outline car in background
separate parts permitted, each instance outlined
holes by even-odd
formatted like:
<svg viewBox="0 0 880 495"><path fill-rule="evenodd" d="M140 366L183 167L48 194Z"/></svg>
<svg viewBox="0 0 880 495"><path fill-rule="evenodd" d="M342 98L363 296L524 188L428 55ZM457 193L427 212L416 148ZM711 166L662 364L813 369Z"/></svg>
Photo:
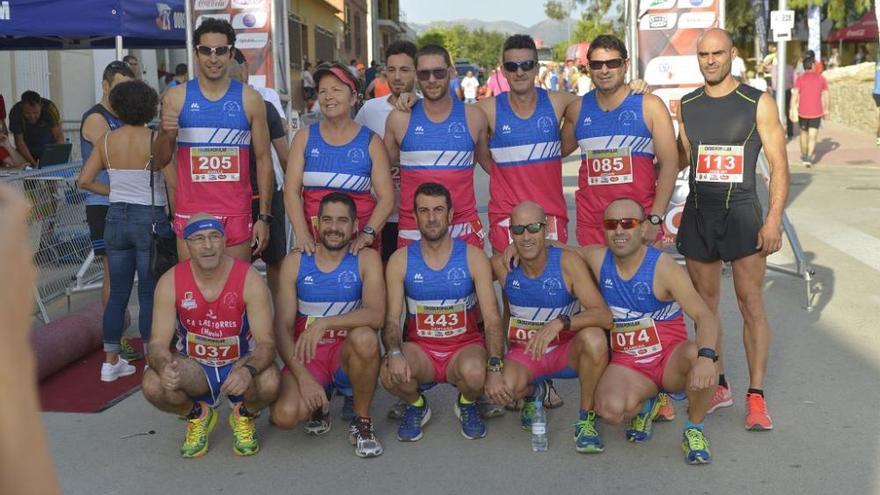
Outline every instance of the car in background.
<svg viewBox="0 0 880 495"><path fill-rule="evenodd" d="M470 69L477 78L481 85L485 84L484 72L482 68L476 64L471 62L467 59L460 58L455 61L455 66L459 82L466 74Z"/></svg>

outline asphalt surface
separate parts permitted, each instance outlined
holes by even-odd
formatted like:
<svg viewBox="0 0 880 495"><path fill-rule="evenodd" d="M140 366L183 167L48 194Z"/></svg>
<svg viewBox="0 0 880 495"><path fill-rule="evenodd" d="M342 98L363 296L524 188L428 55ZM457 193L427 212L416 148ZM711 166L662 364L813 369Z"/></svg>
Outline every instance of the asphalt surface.
<svg viewBox="0 0 880 495"><path fill-rule="evenodd" d="M876 148L865 148L875 157L854 165L827 154L820 165L809 170L793 163L789 215L796 228L807 259L815 270L813 311L805 311L805 281L772 271L767 274L765 297L774 338L765 393L776 430L758 433L744 430L744 397L748 376L741 340L741 324L729 275L723 279L722 309L728 378L734 389L735 404L708 417L706 424L714 461L710 466L694 467L684 464L680 446L686 402L676 403L677 420L656 425L654 438L643 446L626 443L622 427L600 426L607 450L598 456L575 453L572 438L577 411L577 384L572 381L556 383L567 404L549 413L550 451L531 453L529 434L520 430L516 413L488 421L488 438L470 441L462 437L452 410L454 390L440 385L426 395L434 413L421 442L402 444L395 439L396 424L384 416L394 399L381 389L372 407L378 436L385 446L385 454L376 459L358 459L347 441L346 424L337 418L342 400L333 400L334 428L323 438L308 437L300 430L286 433L269 426L267 411L257 422L262 451L249 459L234 455L224 407L207 456L185 461L178 454L185 423L148 405L139 392L101 414L43 414L63 490L68 494L359 493L558 493L733 493L878 493L878 439L875 414L880 405L876 384L880 371L880 335L876 326L880 297L880 177ZM570 157L565 166L567 192L575 188L578 163ZM769 261L792 268L795 261L787 245ZM478 171L478 199L484 206L487 197L485 177ZM155 435L124 436L155 429Z"/></svg>

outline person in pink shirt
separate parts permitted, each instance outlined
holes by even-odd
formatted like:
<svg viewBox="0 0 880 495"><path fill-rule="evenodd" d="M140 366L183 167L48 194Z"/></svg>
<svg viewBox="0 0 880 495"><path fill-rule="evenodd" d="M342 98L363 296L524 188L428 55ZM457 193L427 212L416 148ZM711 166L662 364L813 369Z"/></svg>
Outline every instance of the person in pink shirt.
<svg viewBox="0 0 880 495"><path fill-rule="evenodd" d="M487 82L487 86L491 96L497 96L504 92L510 91L510 86L508 81L501 69L500 65L494 70L493 70Z"/></svg>
<svg viewBox="0 0 880 495"><path fill-rule="evenodd" d="M813 160L818 131L822 118L830 117L830 101L828 83L822 75L812 70L815 63L814 59L808 56L803 61L805 72L798 77L792 89L790 109L790 120L798 120L800 131L799 138L802 164L811 168Z"/></svg>

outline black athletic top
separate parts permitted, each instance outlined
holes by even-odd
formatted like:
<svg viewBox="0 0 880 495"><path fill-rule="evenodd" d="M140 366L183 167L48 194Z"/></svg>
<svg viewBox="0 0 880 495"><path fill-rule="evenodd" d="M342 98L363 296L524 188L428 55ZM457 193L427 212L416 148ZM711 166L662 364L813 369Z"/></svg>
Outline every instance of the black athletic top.
<svg viewBox="0 0 880 495"><path fill-rule="evenodd" d="M689 180L690 192L686 203L695 207L715 207L728 208L734 204L755 201L756 163L762 144L757 131L756 120L758 101L763 92L748 85L740 84L733 92L721 97L709 97L702 86L681 99L680 109L690 146L691 158ZM742 154L741 169L735 164L734 154ZM730 169L737 175L728 175ZM741 178L735 173L741 171Z"/></svg>

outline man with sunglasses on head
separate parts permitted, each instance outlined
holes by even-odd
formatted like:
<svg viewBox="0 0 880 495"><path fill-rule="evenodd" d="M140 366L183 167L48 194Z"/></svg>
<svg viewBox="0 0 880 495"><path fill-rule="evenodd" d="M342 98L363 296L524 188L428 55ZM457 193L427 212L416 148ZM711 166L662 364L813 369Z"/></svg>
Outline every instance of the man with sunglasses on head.
<svg viewBox="0 0 880 495"><path fill-rule="evenodd" d="M512 268L499 253L492 259L493 269L509 302L510 314L506 335L509 350L502 361L497 349L490 347L486 383L486 395L498 404L508 404L527 397L521 413L521 427L530 432L535 412L536 388L540 390L543 381L553 378L578 378L580 385L580 411L574 434L576 450L582 453L599 453L605 449L596 426L597 416L594 405L594 390L608 362L607 341L603 330L611 327L611 314L589 274L587 267L576 252L549 245L546 239L547 217L542 207L534 202L526 201L513 208L510 230L519 264ZM488 342L499 342L500 337Z"/></svg>
<svg viewBox="0 0 880 495"><path fill-rule="evenodd" d="M416 55L416 73L424 98L415 102L410 113L395 109L388 117L384 139L391 163L400 165L400 208L398 246L403 247L421 239L413 209L415 190L424 182L441 182L450 190L454 214L450 226L452 238L465 240L472 245L482 248L484 235L476 206L474 184L475 152L485 146L486 126L485 114L473 105L466 105L449 94L452 65L448 51L439 45L429 44L420 48ZM488 164L481 161L485 170Z"/></svg>
<svg viewBox="0 0 880 495"><path fill-rule="evenodd" d="M177 184L175 190L175 216L173 225L178 235L178 253L182 260L190 257L182 236L183 228L190 217L200 211L208 212L219 218L227 232L227 252L236 258L247 261L263 252L268 242L269 226L273 219L270 212L273 192L273 167L271 159L269 134L263 98L256 90L229 77L228 66L233 56L235 33L228 21L206 18L195 31L193 38L198 77L184 84L168 89L162 99L161 129L153 146L154 160L166 164L171 158L176 145ZM255 155L260 206L257 221L252 222L249 161L251 153Z"/></svg>
<svg viewBox="0 0 880 495"><path fill-rule="evenodd" d="M660 229L673 190L678 169L678 158L673 127L669 112L661 99L653 95L633 94L624 82L629 63L627 49L622 41L612 35L600 35L591 43L587 54L591 78L595 89L568 106L562 131L562 151L565 156L581 146L581 159L577 191L575 195L577 216L577 240L579 245L602 244L605 240L602 224L603 213L610 202L622 196L635 198L649 213L644 242L654 243L661 236Z"/></svg>
<svg viewBox="0 0 880 495"><path fill-rule="evenodd" d="M773 429L773 424L767 410L763 389L770 346L770 331L763 300L764 280L767 256L779 250L782 244L781 231L782 217L788 194L789 176L784 133L774 101L769 94L738 82L731 75L732 60L737 52L729 33L721 29L709 29L697 41L698 64L705 80L704 86L682 97L679 121L682 168L689 167L689 192L683 212L676 242L677 249L685 258L688 271L697 290L715 314L719 314L720 288L722 261L731 261L735 292L744 323L743 336L751 381L746 396L746 429L759 431ZM764 223L756 189L756 164L762 148L770 168L769 210ZM719 363L719 383L709 411L733 405L732 392L724 376L722 359ZM721 355L721 336L719 331L718 350Z"/></svg>
<svg viewBox="0 0 880 495"><path fill-rule="evenodd" d="M661 405L656 394L662 389L671 392L686 391L688 398L688 411L681 445L687 464L707 464L711 462L709 443L704 434L703 422L717 382L715 346L720 325L718 319L698 295L685 272L672 257L642 242L651 223L646 222L643 206L636 199L622 198L612 202L603 214L603 225L607 246L590 245L581 252L614 316L610 334L611 354L610 363L598 383L595 395L596 412L608 423L619 424L626 418L633 418L625 436L632 442L645 442L651 437L653 419ZM689 340L682 312L693 318L698 331L695 342Z"/></svg>

